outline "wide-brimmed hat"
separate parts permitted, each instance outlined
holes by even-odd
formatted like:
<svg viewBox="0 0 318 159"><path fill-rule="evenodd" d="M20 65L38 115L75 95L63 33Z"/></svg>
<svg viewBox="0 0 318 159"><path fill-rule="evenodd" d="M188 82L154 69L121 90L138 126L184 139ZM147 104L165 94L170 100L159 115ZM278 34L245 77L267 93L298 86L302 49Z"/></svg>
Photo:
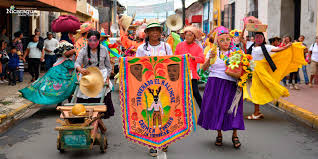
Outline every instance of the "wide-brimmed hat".
<svg viewBox="0 0 318 159"><path fill-rule="evenodd" d="M201 31L196 27L192 26L188 26L183 29L185 34L187 32L192 32L195 36L196 39L201 39L202 37Z"/></svg>
<svg viewBox="0 0 318 159"><path fill-rule="evenodd" d="M145 30L143 31L146 33L148 29L153 28L157 28L155 27L160 28L161 28L161 32L162 31L162 27L157 19L149 19L151 20L147 20L146 24L147 22L147 26Z"/></svg>
<svg viewBox="0 0 318 159"><path fill-rule="evenodd" d="M80 29L77 30L77 32L81 34L87 32L92 29L93 29L93 27L91 23L90 22L86 22L82 24L81 23Z"/></svg>
<svg viewBox="0 0 318 159"><path fill-rule="evenodd" d="M88 67L87 70L89 73L88 75L82 76L81 80L80 81L80 89L83 94L89 97L96 97L101 91L104 85L104 79L102 74L100 70L96 67Z"/></svg>
<svg viewBox="0 0 318 159"><path fill-rule="evenodd" d="M101 32L100 36L103 37L109 37L111 36L105 33L105 29L103 28L101 28Z"/></svg>
<svg viewBox="0 0 318 159"><path fill-rule="evenodd" d="M167 18L166 23L167 26L170 30L175 31L180 30L182 27L183 26L182 19L181 17L175 14L173 15L171 15Z"/></svg>
<svg viewBox="0 0 318 159"><path fill-rule="evenodd" d="M122 15L121 20L120 18L121 24L122 25L124 30L126 31L129 27L133 20L133 17L125 15Z"/></svg>

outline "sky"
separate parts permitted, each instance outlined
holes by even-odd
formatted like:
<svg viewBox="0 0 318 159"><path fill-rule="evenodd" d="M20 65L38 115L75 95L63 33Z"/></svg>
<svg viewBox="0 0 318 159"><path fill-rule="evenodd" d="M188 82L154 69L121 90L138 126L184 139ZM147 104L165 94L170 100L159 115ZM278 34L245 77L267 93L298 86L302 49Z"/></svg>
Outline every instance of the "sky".
<svg viewBox="0 0 318 159"><path fill-rule="evenodd" d="M165 0L118 0L122 5L126 7L129 6L140 6L151 5L159 3L164 3L167 1ZM135 19L137 20L141 20L144 18L157 18L159 15L159 20L162 21L165 19L165 12L161 13L147 13L137 14ZM178 8L182 8L182 4L181 0L166 0L169 1L174 1L174 10L178 9ZM186 0L185 3L186 7L187 7L197 0ZM174 11L173 12L169 12L168 15L174 14Z"/></svg>

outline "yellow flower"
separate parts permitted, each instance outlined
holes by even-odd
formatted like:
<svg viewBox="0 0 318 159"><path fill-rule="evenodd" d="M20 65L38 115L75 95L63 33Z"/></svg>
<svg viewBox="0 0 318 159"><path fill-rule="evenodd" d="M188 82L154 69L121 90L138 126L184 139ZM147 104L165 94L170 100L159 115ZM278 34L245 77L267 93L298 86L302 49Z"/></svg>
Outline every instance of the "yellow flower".
<svg viewBox="0 0 318 159"><path fill-rule="evenodd" d="M249 62L248 61L243 61L245 62L242 62L244 66L245 64L245 66L249 65Z"/></svg>
<svg viewBox="0 0 318 159"><path fill-rule="evenodd" d="M247 67L245 66L243 66L243 70L247 70Z"/></svg>

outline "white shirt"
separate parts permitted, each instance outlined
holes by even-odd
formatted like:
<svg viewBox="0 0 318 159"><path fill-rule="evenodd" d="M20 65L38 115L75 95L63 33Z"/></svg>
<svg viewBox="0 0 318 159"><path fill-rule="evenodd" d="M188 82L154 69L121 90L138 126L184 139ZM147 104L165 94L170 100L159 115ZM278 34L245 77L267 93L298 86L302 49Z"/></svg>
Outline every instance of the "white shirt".
<svg viewBox="0 0 318 159"><path fill-rule="evenodd" d="M172 50L169 44L168 44L164 42L160 42L160 44L156 46L153 46L148 43L148 47L147 50L144 49L145 43L139 46L136 52L136 57L151 56L160 56L173 55Z"/></svg>
<svg viewBox="0 0 318 159"><path fill-rule="evenodd" d="M236 79L230 76L225 73L226 68L226 64L225 63L220 57L220 52L218 49L218 55L217 53L216 58L217 58L214 64L209 67L209 77L215 77L227 80L236 82ZM206 56L206 60L209 60L209 58L211 51L209 51Z"/></svg>
<svg viewBox="0 0 318 159"><path fill-rule="evenodd" d="M317 62L318 62L318 44L317 43L313 43L315 44L312 44L309 50L310 51L312 51L311 60Z"/></svg>
<svg viewBox="0 0 318 159"><path fill-rule="evenodd" d="M252 49L252 53L251 54L253 58L253 61L257 61L262 60L265 58L261 47L259 46L255 47L255 45ZM271 53L273 49L277 49L277 47L270 45L265 45L265 47L268 53L271 55ZM247 49L254 43L252 42L247 42Z"/></svg>
<svg viewBox="0 0 318 159"><path fill-rule="evenodd" d="M41 58L42 56L42 50L41 50L38 48L37 47L38 42L34 43L36 42L29 42L28 46L27 47L29 50L29 58Z"/></svg>
<svg viewBox="0 0 318 159"><path fill-rule="evenodd" d="M48 55L55 55L54 51L58 46L59 42L54 38L50 39L52 40L46 39L44 42L44 48L46 48L48 50L53 51L49 53L50 52L45 51L45 54Z"/></svg>

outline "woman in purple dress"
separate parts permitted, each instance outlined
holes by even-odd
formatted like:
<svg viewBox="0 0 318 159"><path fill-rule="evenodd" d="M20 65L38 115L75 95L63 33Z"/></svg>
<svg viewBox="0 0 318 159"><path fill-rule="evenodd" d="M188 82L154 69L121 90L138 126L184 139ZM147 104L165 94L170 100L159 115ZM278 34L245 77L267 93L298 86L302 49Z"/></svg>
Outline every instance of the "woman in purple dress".
<svg viewBox="0 0 318 159"><path fill-rule="evenodd" d="M202 102L200 116L199 114L198 124L202 127L207 130L217 130L218 134L216 140L215 145L222 146L222 131L234 130L233 131L232 141L235 148L239 148L241 144L238 138L237 130L244 130L243 103L242 94L240 89L238 88L236 79L230 76L225 73L226 67L224 60L229 56L230 52L230 46L231 38L228 29L222 26L216 29L216 37L219 48L216 50L211 50L207 53L206 57L206 61L202 67L203 70L209 70L209 77L205 89Z"/></svg>

